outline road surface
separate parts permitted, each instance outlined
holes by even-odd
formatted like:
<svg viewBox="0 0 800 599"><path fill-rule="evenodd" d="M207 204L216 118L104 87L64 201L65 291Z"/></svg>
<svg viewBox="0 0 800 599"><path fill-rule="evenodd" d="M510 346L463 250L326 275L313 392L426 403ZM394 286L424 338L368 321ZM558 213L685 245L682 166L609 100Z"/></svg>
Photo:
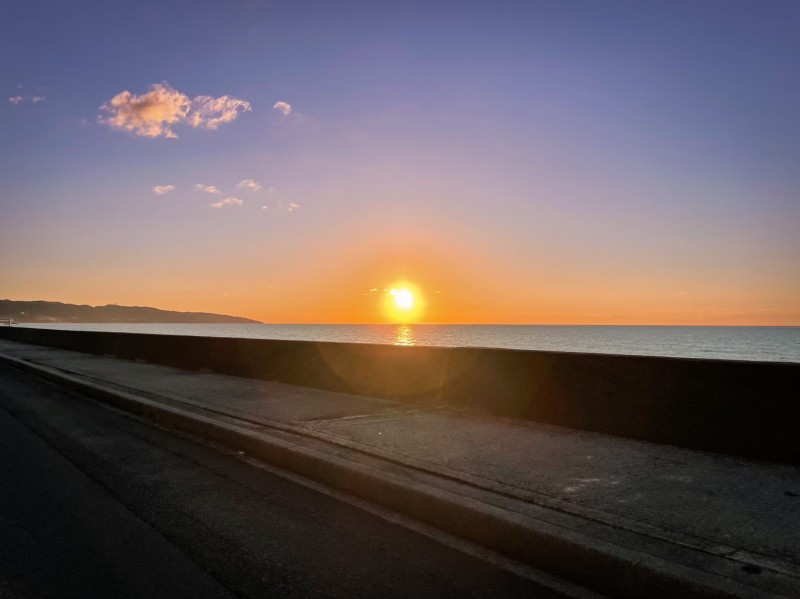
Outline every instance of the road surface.
<svg viewBox="0 0 800 599"><path fill-rule="evenodd" d="M481 597L563 597L557 592L338 499L259 468L233 456L140 422L0 363L0 597L170 597Z"/></svg>

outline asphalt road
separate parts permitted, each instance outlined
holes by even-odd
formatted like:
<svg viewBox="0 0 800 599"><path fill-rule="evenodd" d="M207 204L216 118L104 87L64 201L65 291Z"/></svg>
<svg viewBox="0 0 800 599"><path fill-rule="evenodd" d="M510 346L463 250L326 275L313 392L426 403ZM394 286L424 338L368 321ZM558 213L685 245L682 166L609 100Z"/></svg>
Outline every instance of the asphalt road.
<svg viewBox="0 0 800 599"><path fill-rule="evenodd" d="M0 364L0 597L171 597L416 597L559 597L563 595L346 503L255 467L235 457L169 433L83 399L29 375Z"/></svg>

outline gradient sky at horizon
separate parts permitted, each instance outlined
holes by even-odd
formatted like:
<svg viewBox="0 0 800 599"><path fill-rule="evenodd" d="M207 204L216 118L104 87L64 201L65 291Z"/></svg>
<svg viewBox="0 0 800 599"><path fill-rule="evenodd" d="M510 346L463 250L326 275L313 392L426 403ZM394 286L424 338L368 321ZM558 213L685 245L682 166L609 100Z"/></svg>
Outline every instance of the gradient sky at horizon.
<svg viewBox="0 0 800 599"><path fill-rule="evenodd" d="M433 2L263 1L73 2L27 0L0 4L0 122L4 136L0 164L0 298L99 304L113 303L241 315L268 322L380 322L383 291L402 279L414 282L427 297L427 322L625 324L800 324L800 3L793 1L439 1Z"/></svg>

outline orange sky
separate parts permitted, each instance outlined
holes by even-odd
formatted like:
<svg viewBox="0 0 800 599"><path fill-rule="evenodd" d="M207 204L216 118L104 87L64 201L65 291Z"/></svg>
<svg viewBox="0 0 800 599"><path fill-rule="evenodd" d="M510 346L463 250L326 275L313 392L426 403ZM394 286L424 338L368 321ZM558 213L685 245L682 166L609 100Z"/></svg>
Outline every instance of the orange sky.
<svg viewBox="0 0 800 599"><path fill-rule="evenodd" d="M281 267L259 276L259 257L210 259L199 266L132 257L119 269L119 256L95 261L95 270L88 273L66 268L44 280L35 267L14 273L21 290L14 299L48 299L75 303L141 305L186 311L206 311L243 316L274 323L375 323L394 319L382 309L387 291L404 280L418 286L418 299L427 305L418 322L453 323L769 325L800 325L800 312L792 301L797 290L790 286L740 286L735 277L718 273L715 281L696 279L687 283L683 276L641 270L635 259L628 263L611 262L603 268L580 253L574 261L516 256L513 246L491 243L491 235L452 226L449 231L433 223L430 229L400 230L394 233L339 231L318 238L315 245L286 247ZM775 301L776 296L786 298L782 305Z"/></svg>

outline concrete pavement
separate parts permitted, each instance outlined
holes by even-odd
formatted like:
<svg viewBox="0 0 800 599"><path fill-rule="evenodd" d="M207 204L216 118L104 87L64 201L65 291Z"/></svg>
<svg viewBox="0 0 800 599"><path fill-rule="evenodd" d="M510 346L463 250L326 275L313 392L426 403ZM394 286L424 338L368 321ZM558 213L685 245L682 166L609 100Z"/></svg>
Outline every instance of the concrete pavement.
<svg viewBox="0 0 800 599"><path fill-rule="evenodd" d="M347 492L381 504L601 592L623 596L800 596L800 470L791 466L742 459L555 427L487 417L449 410L417 409L393 402L210 373L194 372L1 340L0 353L11 362L170 425L247 452Z"/></svg>

